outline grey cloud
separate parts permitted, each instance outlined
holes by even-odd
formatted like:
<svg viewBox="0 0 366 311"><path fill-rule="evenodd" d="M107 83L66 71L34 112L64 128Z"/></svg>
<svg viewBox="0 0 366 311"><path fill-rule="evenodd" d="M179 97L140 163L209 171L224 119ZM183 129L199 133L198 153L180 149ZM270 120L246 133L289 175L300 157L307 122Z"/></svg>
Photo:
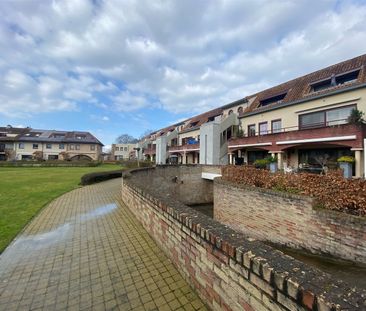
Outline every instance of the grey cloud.
<svg viewBox="0 0 366 311"><path fill-rule="evenodd" d="M365 41L364 21L366 17L366 6L349 1L339 2L335 0L311 1L302 0L296 1L200 1L99 1L95 3L87 0L42 2L34 0L1 3L0 20L0 51L3 58L0 62L3 84L0 88L1 96L0 113L7 115L27 114L36 111L71 110L85 102L106 109L124 112L137 110L148 107L161 107L174 113L199 112L223 104L264 88L344 59L364 53L359 43ZM103 95L105 102L100 102L99 95Z"/></svg>

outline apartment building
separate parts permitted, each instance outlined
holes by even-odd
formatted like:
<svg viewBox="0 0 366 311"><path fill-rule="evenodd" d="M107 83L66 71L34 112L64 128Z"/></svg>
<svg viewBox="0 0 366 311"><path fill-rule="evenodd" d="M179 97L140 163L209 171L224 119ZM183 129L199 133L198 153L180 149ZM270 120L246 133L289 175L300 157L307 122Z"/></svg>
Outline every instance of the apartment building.
<svg viewBox="0 0 366 311"><path fill-rule="evenodd" d="M276 157L280 169L303 170L316 171L319 167L319 163L326 161L329 168L335 167L337 158L343 155L351 155L355 157L354 176L359 177L364 176L365 159L364 150L366 131L364 123L350 123L349 117L353 108L366 113L366 54L361 56L339 63L248 96L239 100L155 132L145 138L141 156L154 161L158 164L171 163L235 164L252 163L256 160L272 155Z"/></svg>
<svg viewBox="0 0 366 311"><path fill-rule="evenodd" d="M66 131L44 130L28 128L15 128L10 125L6 127L0 127L0 160L33 160L31 159L45 160L100 160L103 144L89 132L71 131Z"/></svg>
<svg viewBox="0 0 366 311"><path fill-rule="evenodd" d="M353 109L366 112L366 54L355 58L326 68L287 82L250 96L246 99L251 102L248 108L239 115L241 137L231 139L229 143L229 155L231 163L252 163L257 159L267 157L269 153L277 157L278 165L281 169L287 169L318 170L320 161L326 161L326 165L331 168L337 166L337 159L344 155L355 156L354 175L358 177L364 176L364 139L366 135L364 124L353 124L348 121Z"/></svg>
<svg viewBox="0 0 366 311"><path fill-rule="evenodd" d="M137 156L135 156L137 146L135 145L137 144L112 144L111 149L111 158L114 160L126 160L133 159Z"/></svg>

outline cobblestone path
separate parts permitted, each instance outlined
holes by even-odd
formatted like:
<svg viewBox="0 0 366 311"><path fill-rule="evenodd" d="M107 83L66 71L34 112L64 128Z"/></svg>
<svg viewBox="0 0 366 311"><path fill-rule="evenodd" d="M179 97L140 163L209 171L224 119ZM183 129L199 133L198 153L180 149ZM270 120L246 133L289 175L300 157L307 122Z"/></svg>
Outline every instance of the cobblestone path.
<svg viewBox="0 0 366 311"><path fill-rule="evenodd" d="M117 179L78 189L61 196L50 204L38 215L6 250L0 257L0 310L206 310L201 301L184 280L172 264L120 200L119 201L121 179Z"/></svg>

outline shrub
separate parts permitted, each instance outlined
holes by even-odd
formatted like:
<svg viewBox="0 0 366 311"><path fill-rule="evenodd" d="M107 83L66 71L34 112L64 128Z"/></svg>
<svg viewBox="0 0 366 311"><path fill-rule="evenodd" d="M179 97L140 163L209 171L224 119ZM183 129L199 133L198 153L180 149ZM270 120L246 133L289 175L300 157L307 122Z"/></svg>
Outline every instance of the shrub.
<svg viewBox="0 0 366 311"><path fill-rule="evenodd" d="M123 167L129 168L146 167L150 167L154 164L152 162L148 161L139 161L139 165L138 167L138 162L135 160L121 160L120 162Z"/></svg>
<svg viewBox="0 0 366 311"><path fill-rule="evenodd" d="M347 121L352 124L360 124L364 122L363 116L364 118L364 113L356 108L355 108L353 109L352 110L350 116L349 116Z"/></svg>
<svg viewBox="0 0 366 311"><path fill-rule="evenodd" d="M268 158L264 158L266 159L259 159L255 160L254 165L256 168L265 169L270 162L269 163Z"/></svg>
<svg viewBox="0 0 366 311"><path fill-rule="evenodd" d="M246 185L287 192L292 193L296 193L309 196L314 197L318 206L322 206L327 209L335 210L361 216L366 216L366 181L361 179L352 180L343 178L341 170L334 170L323 176L315 174L306 173L294 174L284 174L279 172L271 173L266 170L259 170L253 167L245 166L226 166L222 168L222 178L225 180Z"/></svg>
<svg viewBox="0 0 366 311"><path fill-rule="evenodd" d="M109 171L101 172L97 172L86 174L81 177L81 181L80 184L83 185L88 185L104 181L111 179L118 178L122 177L122 169L120 170Z"/></svg>
<svg viewBox="0 0 366 311"><path fill-rule="evenodd" d="M354 163L355 161L354 157L350 156L343 156L339 158L338 157L337 162L341 162Z"/></svg>
<svg viewBox="0 0 366 311"><path fill-rule="evenodd" d="M51 160L45 161L27 161L23 160L21 161L16 161L0 162L0 167L54 167L94 167L98 166L102 163L101 162L91 161L93 162L87 161L89 162L81 161L72 161L74 162L55 160L56 161Z"/></svg>

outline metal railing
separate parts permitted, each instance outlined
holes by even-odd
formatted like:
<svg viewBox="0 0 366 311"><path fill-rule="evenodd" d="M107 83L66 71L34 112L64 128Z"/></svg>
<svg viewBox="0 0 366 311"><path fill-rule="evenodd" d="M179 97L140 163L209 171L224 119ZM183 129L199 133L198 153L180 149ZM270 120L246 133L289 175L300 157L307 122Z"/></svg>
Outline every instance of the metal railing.
<svg viewBox="0 0 366 311"><path fill-rule="evenodd" d="M322 128L339 126L349 124L348 119L338 119L340 120L335 120L318 123L314 123L303 125L305 124L303 124L296 126L288 127L284 127L279 129L275 129L273 130L269 129L261 131L244 132L241 136L237 135L237 138L253 137L274 134L279 134L287 132L300 131L304 130Z"/></svg>

